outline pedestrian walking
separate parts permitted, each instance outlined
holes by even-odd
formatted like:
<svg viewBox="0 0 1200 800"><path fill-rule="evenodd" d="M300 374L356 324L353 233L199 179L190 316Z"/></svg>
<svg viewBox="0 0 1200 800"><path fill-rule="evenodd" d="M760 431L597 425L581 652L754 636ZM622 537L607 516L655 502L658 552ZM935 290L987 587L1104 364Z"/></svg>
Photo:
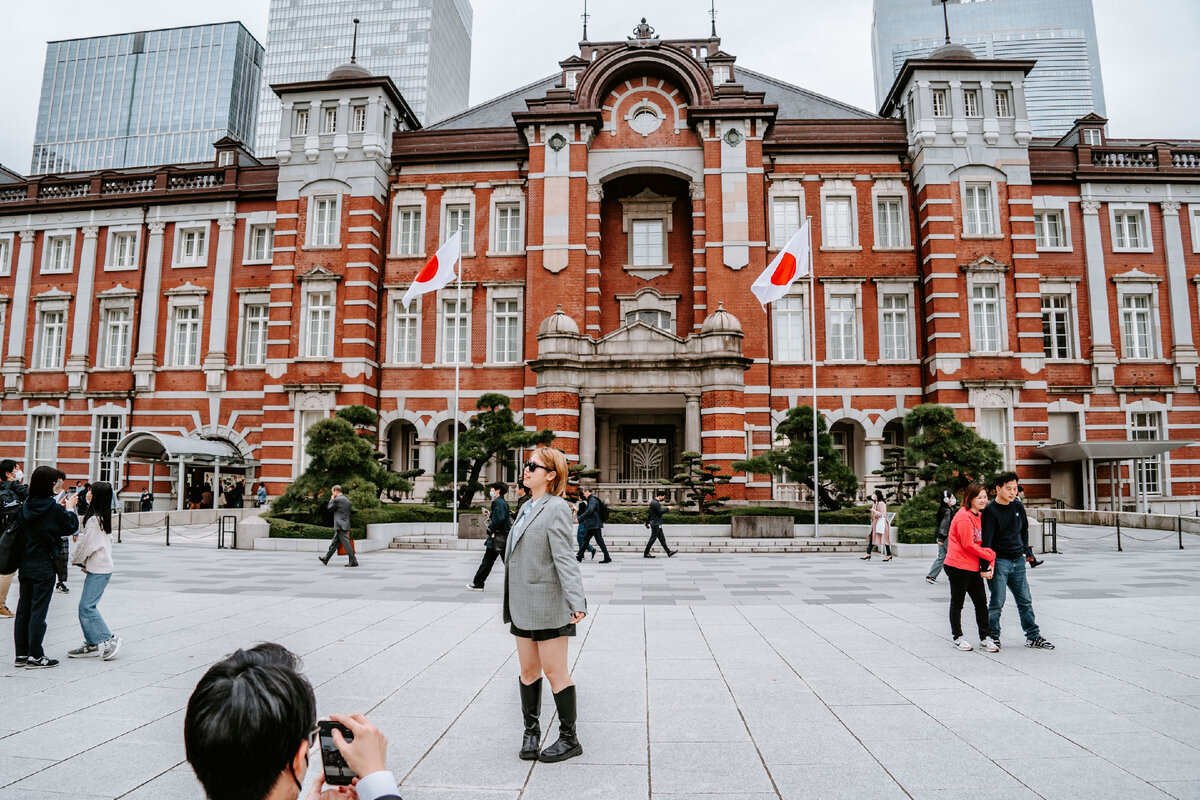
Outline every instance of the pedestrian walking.
<svg viewBox="0 0 1200 800"><path fill-rule="evenodd" d="M154 496L149 487L147 485L139 497L139 510L142 512L148 512L152 510L154 501Z"/></svg>
<svg viewBox="0 0 1200 800"><path fill-rule="evenodd" d="M662 528L663 512L670 509L662 504L666 496L666 489L658 489L655 493L655 497L650 501L647 517L646 527L650 529L651 534L644 551L644 558L656 558L650 551L656 540L661 544L668 557L672 557L677 552L670 549L665 539Z"/></svg>
<svg viewBox="0 0 1200 800"><path fill-rule="evenodd" d="M45 655L43 643L47 627L46 620L61 557L61 539L77 532L79 523L74 511L78 497L72 493L64 497L61 504L55 501L55 495L66 474L55 468L43 465L34 470L30 482L28 496L22 507L21 516L25 545L18 578L20 592L14 628L15 666L34 669L55 667L60 662Z"/></svg>
<svg viewBox="0 0 1200 800"><path fill-rule="evenodd" d="M870 560L873 549L877 548L887 554L882 560L886 562L892 560L890 532L890 521L887 514L887 506L882 491L876 490L870 517L870 529L866 554L860 560Z"/></svg>
<svg viewBox="0 0 1200 800"><path fill-rule="evenodd" d="M1018 608L1020 622L1026 637L1026 646L1037 649L1053 650L1054 645L1041 636L1035 617L1026 571L1027 560L1034 556L1028 542L1028 518L1023 505L1018 498L1018 477L1013 471L1000 473L995 482L996 498L986 506L981 517L983 545L994 550L996 554L994 575L988 581L990 594L989 615L990 640L1000 648L1000 619L1008 591L1012 592Z"/></svg>
<svg viewBox="0 0 1200 800"><path fill-rule="evenodd" d="M509 507L505 497L508 490L507 483L497 482L488 487L493 501L487 514L487 537L485 541L485 551L480 565L468 588L477 591L484 591L485 583L498 557L503 559L508 533L511 527L511 519Z"/></svg>
<svg viewBox="0 0 1200 800"><path fill-rule="evenodd" d="M123 641L111 632L97 608L112 575L113 569L111 533L112 529L111 514L113 491L111 484L104 482L91 483L87 494L88 510L84 516L73 562L80 567L86 576L78 607L78 616L84 639L82 645L67 652L70 658L100 657L105 661L113 660Z"/></svg>
<svg viewBox="0 0 1200 800"><path fill-rule="evenodd" d="M0 518L1 531L11 525L19 525L21 508L28 495L28 488L23 484L24 474L17 462L11 459L4 459L0 464ZM15 614L7 605L7 600L16 572L0 575L0 619L13 619Z"/></svg>
<svg viewBox="0 0 1200 800"><path fill-rule="evenodd" d="M938 553L925 579L927 583L934 584L938 575L942 571L947 552L947 545L949 528L955 514L956 500L952 492L944 491L942 500L937 511L935 539L938 545Z"/></svg>
<svg viewBox="0 0 1200 800"><path fill-rule="evenodd" d="M577 548L585 548L593 560L597 549L587 541L586 532L583 522L579 519L586 509L587 505L586 500L580 500L575 511L575 515Z"/></svg>
<svg viewBox="0 0 1200 800"><path fill-rule="evenodd" d="M581 492L586 503L584 511L578 515L578 520L584 529L584 542L578 549L576 561L582 562L585 549L594 538L604 556L600 563L604 564L613 562L602 536L603 519L601 513L601 502L590 487L582 487Z"/></svg>
<svg viewBox="0 0 1200 800"><path fill-rule="evenodd" d="M340 485L334 485L331 489L331 499L326 507L333 513L334 536L327 553L324 557L318 557L325 566L337 552L339 544L348 557L347 567L358 567L358 563L349 531L350 527L351 505L349 500L342 492Z"/></svg>
<svg viewBox="0 0 1200 800"><path fill-rule="evenodd" d="M264 484L260 482L255 497L255 507L260 508L266 505L267 501L267 491Z"/></svg>
<svg viewBox="0 0 1200 800"><path fill-rule="evenodd" d="M577 706L576 688L568 668L568 638L576 635L576 626L587 614L580 567L571 558L571 506L563 499L568 479L568 463L561 451L543 446L533 452L523 466L523 483L530 488L531 498L522 508L507 540L503 617L515 639L521 671L519 682L524 731L519 758L554 763L583 754L576 734ZM560 723L559 739L539 753L542 675L549 681Z"/></svg>
<svg viewBox="0 0 1200 800"><path fill-rule="evenodd" d="M987 488L980 483L972 482L964 492L963 507L954 515L950 524L944 566L950 585L950 598L949 617L953 643L959 650L970 651L973 647L963 636L960 618L965 598L969 594L973 604L980 646L991 652L999 652L989 636L988 608L984 580L992 577L992 571L996 557L995 551L982 545L981 514L988 503Z"/></svg>

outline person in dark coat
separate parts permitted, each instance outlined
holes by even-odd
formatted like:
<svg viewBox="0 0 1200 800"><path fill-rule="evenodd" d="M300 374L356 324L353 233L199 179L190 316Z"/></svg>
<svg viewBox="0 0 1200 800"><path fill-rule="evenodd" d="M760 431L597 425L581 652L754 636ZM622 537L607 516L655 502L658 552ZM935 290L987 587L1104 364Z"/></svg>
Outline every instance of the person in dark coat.
<svg viewBox="0 0 1200 800"><path fill-rule="evenodd" d="M495 482L488 488L493 499L488 513L487 534L483 559L472 581L467 588L476 591L483 591L487 579L498 557L503 559L508 533L511 526L511 519L509 507L505 497L508 487L504 482Z"/></svg>
<svg viewBox="0 0 1200 800"><path fill-rule="evenodd" d="M24 474L17 462L11 459L4 459L0 464L0 507L6 520L10 512L21 513L19 508L28 496L28 488L23 484ZM0 618L13 618L16 614L7 607L6 603L15 575L14 573L0 575Z"/></svg>
<svg viewBox="0 0 1200 800"><path fill-rule="evenodd" d="M150 512L153 508L154 496L148 485L140 496L139 503L139 508L141 512Z"/></svg>
<svg viewBox="0 0 1200 800"><path fill-rule="evenodd" d="M350 535L351 504L349 498L343 494L340 485L334 485L331 490L332 497L327 507L333 514L334 536L326 556L318 558L327 565L330 559L335 555L340 544L348 557L348 566L357 568L358 564Z"/></svg>
<svg viewBox="0 0 1200 800"><path fill-rule="evenodd" d="M592 538L595 539L604 556L600 563L611 563L612 559L608 551L602 535L603 522L600 515L600 501L590 487L582 487L581 491L586 503L585 509L578 517L578 523L584 527L585 533L584 543L580 546L577 555L577 561L583 561L583 555Z"/></svg>
<svg viewBox="0 0 1200 800"><path fill-rule="evenodd" d="M58 666L59 661L46 657L43 647L48 610L58 572L62 538L73 535L78 531L79 522L75 512L78 494L65 495L60 505L53 497L66 474L55 468L41 465L31 476L28 499L24 502L21 513L25 547L18 574L20 592L14 631L15 666L19 668L36 669Z"/></svg>
<svg viewBox="0 0 1200 800"><path fill-rule="evenodd" d="M662 502L666 497L666 489L660 489L655 491L655 496L649 504L646 526L652 531L644 552L644 558L656 558L650 551L656 540L661 544L668 557L674 556L677 551L671 550L667 544L662 528L662 521L664 509Z"/></svg>

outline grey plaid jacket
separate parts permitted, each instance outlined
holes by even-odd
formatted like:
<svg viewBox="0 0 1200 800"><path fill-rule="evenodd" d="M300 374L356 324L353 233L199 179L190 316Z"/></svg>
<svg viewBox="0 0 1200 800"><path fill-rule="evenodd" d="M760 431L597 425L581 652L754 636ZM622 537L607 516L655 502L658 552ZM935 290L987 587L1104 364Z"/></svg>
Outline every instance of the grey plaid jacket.
<svg viewBox="0 0 1200 800"><path fill-rule="evenodd" d="M570 506L563 498L547 495L514 527L508 537L505 567L504 621L528 631L560 628L570 623L572 612L587 610L581 571L575 557L576 539Z"/></svg>

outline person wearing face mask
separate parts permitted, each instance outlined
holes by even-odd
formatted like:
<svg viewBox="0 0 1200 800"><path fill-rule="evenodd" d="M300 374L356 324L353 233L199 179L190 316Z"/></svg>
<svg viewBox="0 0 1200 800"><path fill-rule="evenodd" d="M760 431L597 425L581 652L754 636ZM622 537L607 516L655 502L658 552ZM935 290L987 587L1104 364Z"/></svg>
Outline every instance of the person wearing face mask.
<svg viewBox="0 0 1200 800"><path fill-rule="evenodd" d="M938 574L942 571L947 552L947 546L950 524L955 514L956 498L952 493L944 491L942 500L937 511L935 536L938 547L938 553L925 579L928 584L935 584Z"/></svg>
<svg viewBox="0 0 1200 800"><path fill-rule="evenodd" d="M961 623L961 614L965 598L969 595L973 604L980 645L989 652L1000 652L989 636L989 624L987 598L983 580L992 578L997 553L981 544L983 540L981 514L989 502L986 487L977 482L971 482L964 491L963 508L954 515L948 531L948 547L944 567L950 583L950 599L949 618L954 646L959 650L970 651L975 648L964 638Z"/></svg>
<svg viewBox="0 0 1200 800"><path fill-rule="evenodd" d="M55 494L66 475L55 467L39 466L31 475L28 498L22 506L21 517L25 547L19 569L20 592L14 630L15 667L33 669L55 667L60 662L44 655L43 642L47 628L46 619L57 575L66 568L61 556L61 539L74 534L80 526L75 510L78 497L74 494L67 495L61 504L55 500Z"/></svg>
<svg viewBox="0 0 1200 800"><path fill-rule="evenodd" d="M0 524L7 526L11 520L13 524L18 524L20 509L28 495L28 488L23 485L24 474L17 462L11 459L0 460L0 478ZM10 619L15 617L15 613L7 607L6 601L16 573L10 573L5 575L0 575L0 618Z"/></svg>

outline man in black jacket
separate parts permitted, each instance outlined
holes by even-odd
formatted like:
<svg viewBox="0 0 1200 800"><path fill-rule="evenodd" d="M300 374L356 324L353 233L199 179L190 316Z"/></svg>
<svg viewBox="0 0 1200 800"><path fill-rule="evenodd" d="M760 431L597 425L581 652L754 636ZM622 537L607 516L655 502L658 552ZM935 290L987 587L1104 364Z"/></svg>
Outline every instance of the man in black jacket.
<svg viewBox="0 0 1200 800"><path fill-rule="evenodd" d="M324 557L318 557L321 562L327 565L330 559L336 554L339 543L348 557L347 567L359 567L350 534L351 508L351 502L342 492L340 485L334 485L331 489L331 499L327 506L327 510L331 511L333 516L334 536L327 553Z"/></svg>
<svg viewBox="0 0 1200 800"><path fill-rule="evenodd" d="M602 531L603 523L600 512L600 501L590 487L581 487L581 493L587 503L585 509L578 517L578 523L583 526L585 533L584 543L579 547L576 560L582 562L584 554L591 539L595 539L604 556L600 563L611 563L612 561L603 538Z"/></svg>
<svg viewBox="0 0 1200 800"><path fill-rule="evenodd" d="M996 559L993 577L989 581L989 618L990 640L1000 648L1000 619L1007 591L1011 591L1018 606L1019 618L1027 640L1026 646L1037 649L1054 649L1054 645L1042 637L1034 615L1032 600L1026 574L1026 558L1033 555L1028 543L1028 521L1025 508L1018 498L1018 476L1012 472L1004 472L997 477L995 483L996 498L987 505L981 515L982 546L996 551Z"/></svg>
<svg viewBox="0 0 1200 800"><path fill-rule="evenodd" d="M644 552L644 558L656 558L650 551L656 540L660 542L668 557L672 557L677 552L670 549L667 544L662 529L662 519L665 508L662 503L666 496L666 489L657 489L654 499L650 501L646 525L651 531L651 535Z"/></svg>
<svg viewBox="0 0 1200 800"><path fill-rule="evenodd" d="M19 514L21 505L28 496L28 488L22 483L24 475L17 462L11 459L4 459L0 464L0 516L0 520L7 522L11 515ZM0 576L0 618L13 618L16 614L7 607L6 601L16 572Z"/></svg>
<svg viewBox="0 0 1200 800"><path fill-rule="evenodd" d="M508 487L504 482L495 482L488 488L493 499L488 513L487 534L483 559L472 581L467 588L476 591L484 591L485 582L498 556L502 559L511 523L510 509L505 498Z"/></svg>
<svg viewBox="0 0 1200 800"><path fill-rule="evenodd" d="M34 470L30 480L29 495L20 512L25 547L19 570L20 595L15 620L14 641L15 667L33 669L55 667L60 662L45 655L43 645L47 626L46 619L56 578L66 567L61 552L61 538L75 534L80 525L74 510L77 502L77 494L66 494L60 503L54 500L65 474L51 466L41 466Z"/></svg>

